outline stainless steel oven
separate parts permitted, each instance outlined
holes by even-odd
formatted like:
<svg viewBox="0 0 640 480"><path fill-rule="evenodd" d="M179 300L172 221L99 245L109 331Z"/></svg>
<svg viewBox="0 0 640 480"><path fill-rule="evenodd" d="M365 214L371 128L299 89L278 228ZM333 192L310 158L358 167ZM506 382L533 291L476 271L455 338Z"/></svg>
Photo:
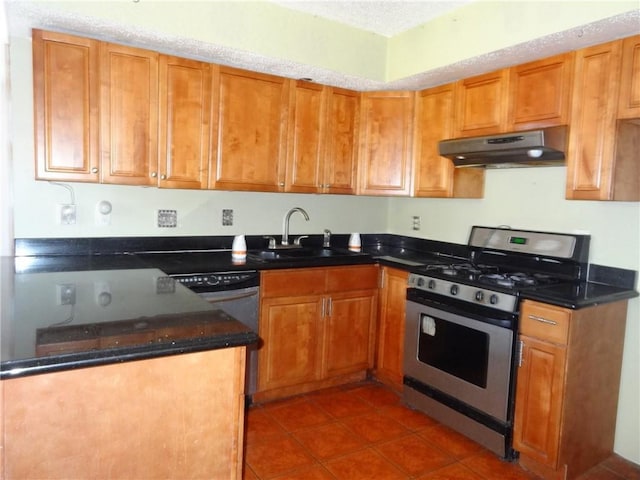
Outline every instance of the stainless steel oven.
<svg viewBox="0 0 640 480"><path fill-rule="evenodd" d="M589 242L589 236L513 230L505 228L473 227L468 242L469 258L447 260L443 263L415 267L409 277L407 293L403 397L406 403L425 412L437 420L455 429L505 458L513 458L515 453L511 448L516 370L515 365L520 294L527 288L552 288L579 280L585 276Z"/></svg>

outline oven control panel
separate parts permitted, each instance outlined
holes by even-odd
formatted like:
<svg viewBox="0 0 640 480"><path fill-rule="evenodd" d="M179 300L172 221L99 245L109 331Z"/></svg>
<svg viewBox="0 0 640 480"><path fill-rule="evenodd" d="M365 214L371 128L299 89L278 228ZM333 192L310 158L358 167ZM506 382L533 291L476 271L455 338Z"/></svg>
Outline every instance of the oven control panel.
<svg viewBox="0 0 640 480"><path fill-rule="evenodd" d="M199 290L206 289L209 291L223 290L233 288L240 288L252 286L257 286L259 282L259 274L255 271L247 271L243 272L223 272L190 274L179 274L171 275L171 277L186 287Z"/></svg>
<svg viewBox="0 0 640 480"><path fill-rule="evenodd" d="M517 295L492 290L481 287L458 283L450 281L418 274L410 274L408 281L408 287L422 290L463 301L507 312L515 312L517 303Z"/></svg>

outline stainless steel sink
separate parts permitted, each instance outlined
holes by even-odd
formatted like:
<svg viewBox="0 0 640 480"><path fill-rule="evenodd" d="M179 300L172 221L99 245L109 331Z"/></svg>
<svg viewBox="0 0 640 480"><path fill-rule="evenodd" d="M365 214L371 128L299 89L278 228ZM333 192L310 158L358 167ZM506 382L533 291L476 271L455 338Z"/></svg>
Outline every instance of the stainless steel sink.
<svg viewBox="0 0 640 480"><path fill-rule="evenodd" d="M275 249L271 249L255 251L249 251L247 255L250 258L266 261L285 261L308 260L327 258L331 258L357 256L363 254L356 252L352 252L346 249L328 248L319 247L315 248L307 248L303 247L301 248Z"/></svg>

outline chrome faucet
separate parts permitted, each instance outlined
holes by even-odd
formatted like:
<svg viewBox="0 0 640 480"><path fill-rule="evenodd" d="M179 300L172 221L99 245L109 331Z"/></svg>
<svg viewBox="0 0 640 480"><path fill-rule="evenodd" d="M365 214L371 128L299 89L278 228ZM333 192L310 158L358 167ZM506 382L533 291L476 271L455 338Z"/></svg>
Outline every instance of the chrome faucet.
<svg viewBox="0 0 640 480"><path fill-rule="evenodd" d="M300 207L294 207L286 213L283 223L283 233L281 243L283 245L289 245L289 226L290 218L293 213L297 212L301 213L304 217L307 222L309 220L309 216L305 210Z"/></svg>
<svg viewBox="0 0 640 480"><path fill-rule="evenodd" d="M324 229L323 234L323 247L325 248L329 248L330 246L331 231L328 229Z"/></svg>

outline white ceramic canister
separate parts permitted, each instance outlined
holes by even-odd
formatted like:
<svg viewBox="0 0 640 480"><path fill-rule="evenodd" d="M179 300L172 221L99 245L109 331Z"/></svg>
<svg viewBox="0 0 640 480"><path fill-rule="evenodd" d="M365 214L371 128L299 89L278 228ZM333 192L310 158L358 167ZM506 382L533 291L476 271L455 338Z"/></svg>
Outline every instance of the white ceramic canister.
<svg viewBox="0 0 640 480"><path fill-rule="evenodd" d="M232 244L232 260L246 260L247 249L245 237L244 235L238 235L234 237Z"/></svg>
<svg viewBox="0 0 640 480"><path fill-rule="evenodd" d="M356 251L360 251L361 249L361 241L360 234L358 233L352 233L350 236L349 240L348 245L349 250Z"/></svg>

